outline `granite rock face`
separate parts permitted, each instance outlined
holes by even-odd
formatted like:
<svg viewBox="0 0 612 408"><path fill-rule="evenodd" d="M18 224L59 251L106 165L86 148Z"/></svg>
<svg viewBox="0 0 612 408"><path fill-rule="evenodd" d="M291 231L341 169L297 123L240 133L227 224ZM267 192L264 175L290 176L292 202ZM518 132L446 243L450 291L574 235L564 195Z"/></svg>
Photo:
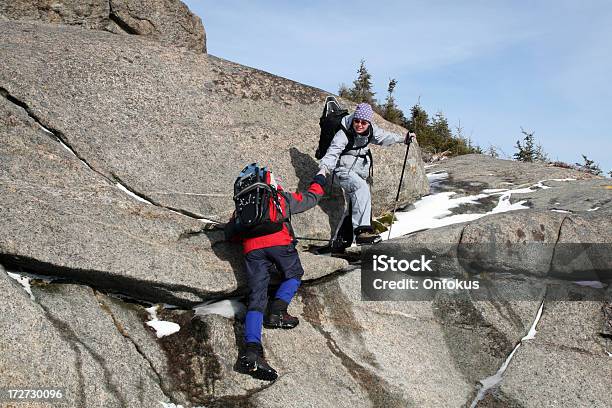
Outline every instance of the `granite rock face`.
<svg viewBox="0 0 612 408"><path fill-rule="evenodd" d="M612 240L612 220L610 216L612 196L610 180L568 170L536 165L531 168L520 163L513 166L509 162L473 155L473 166L468 165L469 157L454 158L434 166L436 172L448 172L449 176L437 184L436 191L451 191L466 195L475 195L488 188L500 188L496 201L504 194L509 203L525 202L531 209L488 215L472 221L414 233L378 244L377 250L396 253L428 252L441 259L445 277L479 276L482 283L494 276L485 287L489 293L483 301L475 292L467 303L453 299L442 315L446 317L469 315L452 313L462 304L470 304L485 316L493 314L491 327L506 335L511 347L503 351L509 356L508 350L515 350L505 372L491 371L476 381L478 391L466 405L482 407L575 406L585 405L603 407L611 397L609 382L612 367L609 362L612 346L609 335L610 315L610 285L612 281L612 261L610 247ZM477 205L463 211L484 212ZM539 305L542 309L540 318L533 318ZM530 315L533 320L531 324L523 320Z"/></svg>
<svg viewBox="0 0 612 408"><path fill-rule="evenodd" d="M139 35L166 45L170 45L182 47L199 52L206 53L206 37L204 28L200 18L192 13L185 4L178 0L159 0L153 1L131 0L89 0L85 1L71 0L1 0L0 5L0 16L10 19L68 25L75 25L90 29L108 31L120 34Z"/></svg>
<svg viewBox="0 0 612 408"><path fill-rule="evenodd" d="M566 179L589 180L602 178L576 170L557 167L539 163L527 163L500 159L481 154L469 154L456 157L436 163L428 168L428 172L443 172L448 173L448 179L441 185L442 191L451 191L463 194L471 194L487 189L513 189L531 186L543 180Z"/></svg>
<svg viewBox="0 0 612 408"><path fill-rule="evenodd" d="M438 251L450 260L443 266L452 277L471 271L503 272L508 285L484 299L467 292L439 291L428 301L362 302L360 263L302 252L305 280L289 310L301 320L294 330L263 330L265 356L281 375L273 385L237 372L237 356L243 344L243 323L239 316L195 315L189 308L198 302L229 298L240 303L246 293L240 247L224 240L214 221L225 221L233 210L231 186L242 166L255 161L271 166L286 190L305 190L319 167L313 157L318 137L318 118L326 92L202 53L204 31L178 1L0 2L0 179L0 364L0 387L31 385L35 377L45 386L61 386L70 392L64 406L161 406L160 402L192 406L223 407L319 406L372 407L440 406L605 406L610 400L610 290L604 274L576 285L571 271L604 272L610 261L612 191L609 181L576 171L470 155L439 162L430 170L449 173L434 189L468 196L489 188L504 189L488 205L506 194L510 203L524 201L530 209L485 216L477 220L419 232L378 244L378 249ZM393 207L405 146L375 149L374 217ZM342 215L343 199L336 185L317 208L293 218L296 234L327 240ZM412 145L400 205L409 204L430 191L418 145ZM158 318L180 324L179 332L158 339L145 322L150 319L143 304L164 304ZM4 269L26 275L37 274L30 297ZM510 355L514 357L496 384L484 388ZM376 117L375 122L387 130L406 131Z"/></svg>
<svg viewBox="0 0 612 408"><path fill-rule="evenodd" d="M204 27L200 18L191 12L185 4L179 0L111 0L109 17L111 24L108 31L121 32L142 36L158 41L164 44L182 47L199 52L206 53L206 35Z"/></svg>
<svg viewBox="0 0 612 408"><path fill-rule="evenodd" d="M0 355L1 381L4 387L40 387L62 389L63 397L56 401L57 406L69 407L80 406L100 407L153 406L170 399L164 392L163 382L153 365L141 351L108 308L104 308L105 297L87 287L71 285L56 285L44 289L33 288L33 300L0 266L0 285L3 295L0 304L3 315L12 317L1 319L0 324ZM152 336L141 324L139 331L145 335Z"/></svg>
<svg viewBox="0 0 612 408"><path fill-rule="evenodd" d="M80 30L64 26L46 26L4 21L1 30L7 42L2 55L1 86L16 100L28 107L30 114L45 127L56 134L92 167L110 179L120 181L154 203L191 215L224 221L230 214L233 208L231 189L234 179L244 165L256 161L269 165L281 179L286 190L305 189L319 167L312 155L317 145L320 108L325 92L210 56L161 47L134 37L116 36L101 32ZM375 216L392 208L403 160L403 147L399 145L391 148L375 150L377 175L373 191ZM329 238L342 213L342 200L337 188L314 211L295 217L297 235ZM411 150L411 161L404 184L401 202L408 203L429 190L416 144ZM56 44L70 44L68 51ZM382 127L394 127L383 122Z"/></svg>
<svg viewBox="0 0 612 408"><path fill-rule="evenodd" d="M45 275L54 275L89 284L100 289L127 294L140 299L179 305L194 304L205 298L246 290L239 245L224 243L222 231L204 230L202 221L142 201L117 187L116 181L93 169L63 146L57 136L44 130L22 107L3 96L0 100L0 191L1 213L0 261L6 265ZM317 278L345 267L347 261L305 254L303 260L307 279Z"/></svg>

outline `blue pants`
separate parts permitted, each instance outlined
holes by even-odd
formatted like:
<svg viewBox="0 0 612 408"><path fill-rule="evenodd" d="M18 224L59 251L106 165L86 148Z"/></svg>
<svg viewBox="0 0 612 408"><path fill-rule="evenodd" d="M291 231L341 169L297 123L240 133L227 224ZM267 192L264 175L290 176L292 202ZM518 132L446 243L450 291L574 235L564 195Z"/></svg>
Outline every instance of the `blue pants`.
<svg viewBox="0 0 612 408"><path fill-rule="evenodd" d="M300 284L304 272L295 245L291 244L284 246L276 246L254 250L245 255L247 281L250 290L248 302L248 310L245 321L245 342L261 343L261 334L263 323L263 314L266 310L268 298L267 294L270 277L270 270L274 264L284 279L275 294L275 298L290 303Z"/></svg>

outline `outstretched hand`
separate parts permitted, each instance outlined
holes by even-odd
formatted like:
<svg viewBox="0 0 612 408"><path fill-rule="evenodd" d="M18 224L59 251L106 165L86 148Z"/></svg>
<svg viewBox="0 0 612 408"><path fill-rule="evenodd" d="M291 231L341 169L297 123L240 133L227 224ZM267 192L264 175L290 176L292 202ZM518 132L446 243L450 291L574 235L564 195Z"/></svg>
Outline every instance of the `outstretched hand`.
<svg viewBox="0 0 612 408"><path fill-rule="evenodd" d="M416 140L416 134L414 133L408 132L405 137L404 142L404 144L408 144L412 141Z"/></svg>
<svg viewBox="0 0 612 408"><path fill-rule="evenodd" d="M321 187L325 187L326 183L326 178L325 174L318 173L314 178L312 183L316 183L320 185Z"/></svg>

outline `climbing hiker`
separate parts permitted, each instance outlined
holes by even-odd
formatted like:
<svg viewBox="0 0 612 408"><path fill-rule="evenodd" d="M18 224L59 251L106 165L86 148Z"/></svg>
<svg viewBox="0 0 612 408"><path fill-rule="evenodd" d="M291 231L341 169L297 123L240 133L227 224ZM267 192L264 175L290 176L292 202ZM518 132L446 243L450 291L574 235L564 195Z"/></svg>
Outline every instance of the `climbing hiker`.
<svg viewBox="0 0 612 408"><path fill-rule="evenodd" d="M333 174L344 192L348 206L345 218L338 229L335 239L335 244L343 236L341 229L346 229L348 224L349 234L344 236L350 236L349 242L345 239L340 249L351 245L354 237L357 244L369 244L378 242L381 238L373 229L371 225L371 197L370 188L372 172L372 155L369 147L370 143L383 146L388 146L398 143L408 144L417 135L409 132L405 135L384 131L372 123L374 111L368 103L359 103L353 114L345 114L340 121L340 128L334 135L324 154L321 158L319 175L326 175ZM324 118L321 118L322 136Z"/></svg>
<svg viewBox="0 0 612 408"><path fill-rule="evenodd" d="M265 361L261 339L262 327L273 328L292 329L298 325L299 319L288 314L288 307L300 284L304 272L296 248L296 242L291 223L291 215L303 212L315 206L323 195L326 178L323 174L317 174L306 192L287 193L276 183L273 173L266 168L253 163L243 169L234 185L234 200L237 208L225 228L226 239L242 241L245 259L247 283L249 288L248 309L245 319L244 337L245 347L238 358L241 368L254 377L263 380L274 381L279 374ZM268 286L270 279L270 270L274 265L283 279L274 296L268 304Z"/></svg>

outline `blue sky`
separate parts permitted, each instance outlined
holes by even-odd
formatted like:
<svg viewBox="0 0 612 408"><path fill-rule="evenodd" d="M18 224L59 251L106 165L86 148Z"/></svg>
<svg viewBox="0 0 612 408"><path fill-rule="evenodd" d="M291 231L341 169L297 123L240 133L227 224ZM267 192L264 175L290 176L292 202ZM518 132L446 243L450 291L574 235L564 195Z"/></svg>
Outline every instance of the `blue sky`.
<svg viewBox="0 0 612 408"><path fill-rule="evenodd" d="M353 1L343 2L315 1L301 2L287 1L191 0L185 2L203 21L207 34L208 53L335 93L341 83L351 85L362 57L373 78L377 98L383 101L389 79L398 79L395 96L399 106L406 113L420 99L422 106L432 115L437 111L443 111L453 128L461 123L464 133L484 148L494 144L509 155L513 154L516 140L522 138L521 127L535 132L535 137L551 158L573 163L582 162L581 153L595 160L606 173L612 169L612 123L608 120L612 115L612 3L608 0L570 1L441 1Z"/></svg>

